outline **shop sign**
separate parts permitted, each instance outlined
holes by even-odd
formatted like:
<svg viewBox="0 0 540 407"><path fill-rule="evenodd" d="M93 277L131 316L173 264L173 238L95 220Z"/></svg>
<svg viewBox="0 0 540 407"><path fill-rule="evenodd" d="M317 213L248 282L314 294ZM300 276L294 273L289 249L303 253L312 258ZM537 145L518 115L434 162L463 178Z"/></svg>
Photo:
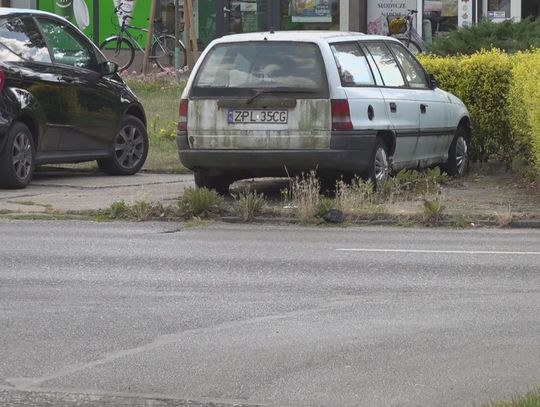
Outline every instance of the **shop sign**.
<svg viewBox="0 0 540 407"><path fill-rule="evenodd" d="M458 5L458 27L470 27L473 22L472 14L473 14L472 5L470 0L459 0Z"/></svg>
<svg viewBox="0 0 540 407"><path fill-rule="evenodd" d="M367 34L388 35L388 16L406 16L408 9L416 9L417 4L417 0L377 0L368 2L368 27Z"/></svg>
<svg viewBox="0 0 540 407"><path fill-rule="evenodd" d="M504 11L488 11L488 17L491 19L502 19L506 18L506 12Z"/></svg>
<svg viewBox="0 0 540 407"><path fill-rule="evenodd" d="M336 0L293 0L292 5L292 22L321 22L332 23L332 2Z"/></svg>

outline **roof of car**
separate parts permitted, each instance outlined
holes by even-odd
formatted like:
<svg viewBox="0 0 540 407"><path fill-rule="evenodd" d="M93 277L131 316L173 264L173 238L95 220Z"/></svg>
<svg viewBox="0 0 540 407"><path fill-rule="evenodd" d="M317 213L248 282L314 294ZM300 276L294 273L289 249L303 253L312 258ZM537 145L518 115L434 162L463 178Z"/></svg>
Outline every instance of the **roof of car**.
<svg viewBox="0 0 540 407"><path fill-rule="evenodd" d="M52 13L44 11L32 9L15 8L1 7L0 8L0 16L12 14L30 14L28 13L35 14L53 16L58 17L58 16Z"/></svg>
<svg viewBox="0 0 540 407"><path fill-rule="evenodd" d="M324 31L279 31L261 32L238 34L229 35L219 38L216 42L222 43L227 42L264 41L288 41L311 42L332 42L335 40L370 40L375 39L379 40L384 39L393 39L393 37L372 35L367 35L363 33L356 32Z"/></svg>

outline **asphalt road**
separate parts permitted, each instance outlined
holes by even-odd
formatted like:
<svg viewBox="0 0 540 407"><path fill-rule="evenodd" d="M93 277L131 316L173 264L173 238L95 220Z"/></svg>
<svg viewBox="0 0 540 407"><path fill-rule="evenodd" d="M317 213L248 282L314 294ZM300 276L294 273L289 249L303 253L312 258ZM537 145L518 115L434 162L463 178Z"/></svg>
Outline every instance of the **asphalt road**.
<svg viewBox="0 0 540 407"><path fill-rule="evenodd" d="M0 406L200 406L259 405L288 406L466 406L515 395L540 384L540 230L466 230L367 228L308 228L216 225L211 227L182 229L180 225L165 223L109 223L0 221Z"/></svg>

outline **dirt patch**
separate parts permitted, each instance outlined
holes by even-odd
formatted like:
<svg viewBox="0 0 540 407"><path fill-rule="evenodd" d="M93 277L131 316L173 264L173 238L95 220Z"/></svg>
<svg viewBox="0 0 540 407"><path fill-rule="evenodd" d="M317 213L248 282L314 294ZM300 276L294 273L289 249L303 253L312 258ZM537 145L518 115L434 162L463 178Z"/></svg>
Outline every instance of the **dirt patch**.
<svg viewBox="0 0 540 407"><path fill-rule="evenodd" d="M536 183L526 183L522 177L512 170L508 170L503 163L493 162L480 165L473 164L468 175L461 179L453 179L447 184L442 186L442 194L446 213L450 215L460 215L472 217L490 217L497 218L510 215L515 219L540 219L540 186ZM389 210L403 210L414 203L417 211L422 202L420 198L413 202L405 202L389 205Z"/></svg>

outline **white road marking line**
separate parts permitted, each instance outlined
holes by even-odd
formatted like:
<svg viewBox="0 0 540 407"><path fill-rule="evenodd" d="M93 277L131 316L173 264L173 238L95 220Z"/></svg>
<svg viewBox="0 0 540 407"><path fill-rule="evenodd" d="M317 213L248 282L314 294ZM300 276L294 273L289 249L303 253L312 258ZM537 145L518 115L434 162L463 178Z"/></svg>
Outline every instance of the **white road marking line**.
<svg viewBox="0 0 540 407"><path fill-rule="evenodd" d="M485 255L535 255L540 256L540 252L520 251L490 251L468 250L436 250L414 249L396 249L384 248L380 249L374 248L339 248L335 251L348 252L360 252L391 253L409 253L432 254L454 254Z"/></svg>

